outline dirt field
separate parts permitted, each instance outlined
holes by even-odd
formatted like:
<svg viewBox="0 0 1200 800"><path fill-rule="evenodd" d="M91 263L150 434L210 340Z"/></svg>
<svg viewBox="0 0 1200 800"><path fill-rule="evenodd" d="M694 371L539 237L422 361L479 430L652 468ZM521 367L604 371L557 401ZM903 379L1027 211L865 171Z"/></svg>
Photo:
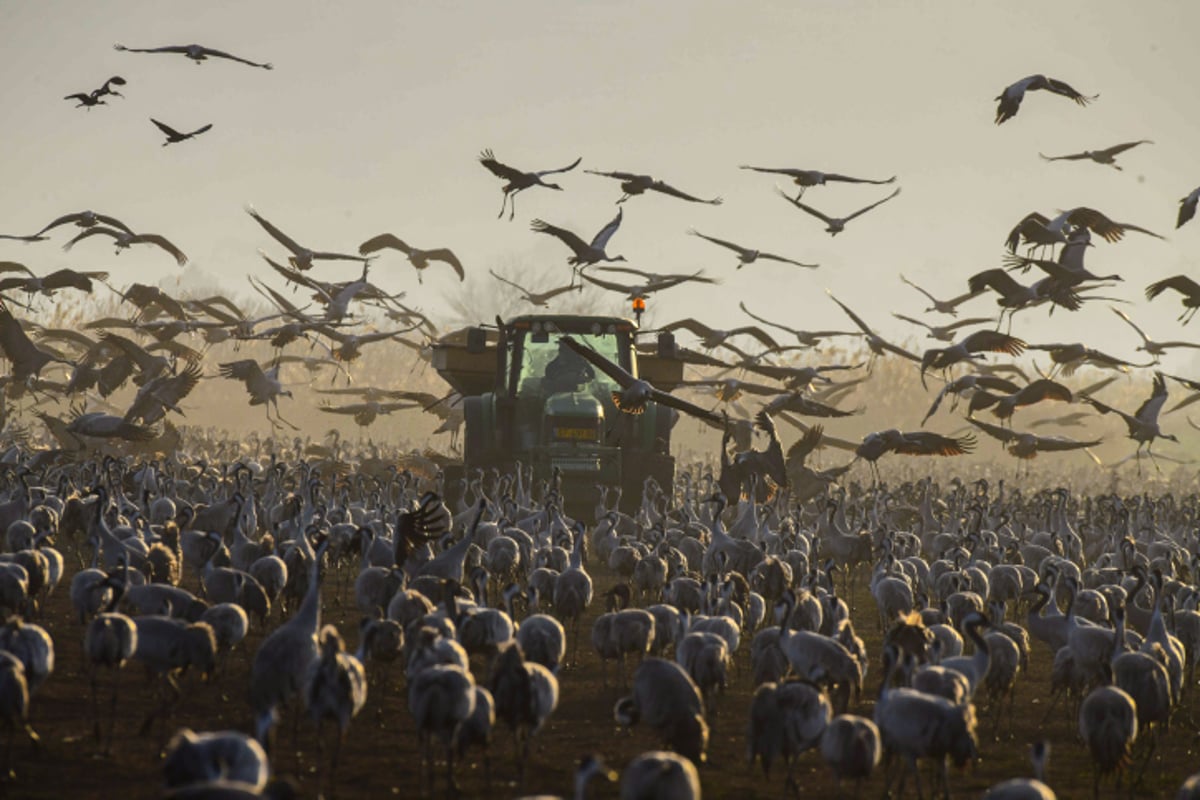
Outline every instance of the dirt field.
<svg viewBox="0 0 1200 800"><path fill-rule="evenodd" d="M76 567L68 555L68 573L41 621L55 639L58 666L33 702L33 721L43 740L40 754L19 741L14 750L16 779L0 786L0 796L27 798L100 797L118 792L123 799L156 797L160 787L160 750L175 727L187 725L199 730L250 729L246 694L249 660L263 633L255 630L211 683L191 674L183 681L184 697L172 722L141 738L136 731L152 705L153 688L138 665L127 668L120 678L121 710L112 757L99 757L91 733L88 680L81 663L82 627L71 619L67 587ZM659 747L653 735L640 727L626 734L612 720L612 706L623 690L602 685L599 661L586 644L592 619L603 609L597 600L584 620L581 667L562 671L560 706L537 741L525 786L518 786L510 736L500 731L492 747L493 783L488 789L478 754L458 771L463 796L504 798L541 793L571 795L573 763L582 753L599 752L617 770L639 752ZM990 712L981 714L981 760L966 772L951 776L954 797L976 797L990 784L1009 777L1029 775L1028 743L1043 736L1054 745L1046 780L1063 798L1088 796L1091 785L1090 763L1077 737L1074 714L1057 707L1045 723L1051 654L1035 641L1031 673L1020 678L1014 737L992 740ZM371 684L366 709L351 725L334 791L324 793L343 797L428 796L419 788L419 759L400 668L395 670L381 710L379 684ZM705 797L773 798L785 796L784 771L778 766L769 780L745 764L746 712L753 689L749 677L749 635L742 642L730 691L720 699L707 762L701 772ZM1173 797L1182 779L1199 768L1193 692L1160 744L1135 797ZM277 772L298 777L305 797L317 795L315 728L306 720L299 725L299 746L293 748L291 716L282 722L273 761ZM335 622L352 644L356 638L357 617L344 568L326 578L324 622ZM878 676L879 635L870 598L860 591L853 617L872 657L867 696L850 710L870 717ZM837 797L833 781L816 753L808 753L795 771L806 796ZM593 567L597 598L615 579L605 569ZM590 798L617 797L616 786L592 784ZM876 796L883 790L880 771L864 789L865 796ZM1109 782L1101 796L1115 796ZM472 662L478 676L484 664ZM434 796L445 796L440 782Z"/></svg>

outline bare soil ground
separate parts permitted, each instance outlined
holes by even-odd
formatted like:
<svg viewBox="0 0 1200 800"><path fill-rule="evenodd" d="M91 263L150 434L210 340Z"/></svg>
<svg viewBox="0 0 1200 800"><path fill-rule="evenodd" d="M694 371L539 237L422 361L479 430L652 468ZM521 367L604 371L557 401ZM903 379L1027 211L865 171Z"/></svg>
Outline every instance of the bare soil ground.
<svg viewBox="0 0 1200 800"><path fill-rule="evenodd" d="M92 736L89 684L81 659L82 627L72 618L67 588L77 566L68 554L68 574L39 622L53 634L57 654L57 669L33 700L33 721L43 741L39 754L18 739L12 755L16 778L0 785L0 797L45 798L114 796L129 800L159 796L161 751L173 731L184 724L198 730L251 729L246 694L250 659L263 634L255 629L210 683L192 674L182 680L183 696L170 723L156 725L151 736L138 736L138 728L155 703L155 687L136 663L119 677L120 704L116 744L112 756L102 757ZM583 753L598 752L618 771L636 754L660 745L647 729L622 730L614 723L611 709L624 690L602 682L600 663L587 641L592 621L603 609L600 594L616 580L604 567L592 567L597 596L581 627L581 666L560 672L561 695L558 709L537 740L524 786L518 786L511 737L499 730L491 749L492 782L489 788L478 752L457 770L463 797L505 798L542 793L571 795L574 764ZM953 797L978 797L989 785L1009 777L1030 775L1028 744L1043 737L1054 745L1046 780L1062 798L1089 796L1092 778L1089 757L1078 739L1075 713L1060 703L1047 718L1051 653L1035 641L1030 673L1020 678L1012 736L991 737L992 711L981 710L981 760L967 771L951 775ZM378 682L371 685L366 709L350 726L334 788L325 787L324 795L347 797L430 797L420 783L418 743L407 707L402 670L396 666L385 696ZM768 779L745 763L747 710L753 691L749 676L749 639L746 635L736 658L737 666L729 691L720 698L706 765L701 768L704 795L710 798L776 798L788 796L781 765ZM1192 691L1158 746L1133 797L1173 797L1184 777L1200 769L1194 714L1197 694ZM278 773L296 777L305 797L318 795L316 729L304 718L293 745L293 711L280 723L273 762ZM357 617L345 565L330 572L325 582L323 622L337 624L351 646L357 640ZM849 710L870 717L878 681L880 642L871 598L859 589L853 617L872 657L866 695ZM795 772L804 796L840 796L816 752L801 758ZM863 787L864 796L878 796L883 790L882 769ZM617 797L617 786L592 784L589 798ZM445 796L440 767L434 797ZM1103 786L1101 796L1116 796L1110 778ZM102 716L107 710L107 690L102 687ZM481 660L472 663L477 677L485 668ZM194 575L184 581L193 589Z"/></svg>

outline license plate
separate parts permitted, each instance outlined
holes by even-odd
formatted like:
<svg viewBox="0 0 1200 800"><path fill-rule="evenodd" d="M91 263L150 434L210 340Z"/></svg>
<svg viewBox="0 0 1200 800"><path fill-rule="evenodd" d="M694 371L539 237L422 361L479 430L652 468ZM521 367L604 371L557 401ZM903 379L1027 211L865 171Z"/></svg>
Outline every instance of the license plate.
<svg viewBox="0 0 1200 800"><path fill-rule="evenodd" d="M554 430L554 435L556 439L565 440L586 440L591 441L597 439L595 429L585 428L572 428L556 427Z"/></svg>

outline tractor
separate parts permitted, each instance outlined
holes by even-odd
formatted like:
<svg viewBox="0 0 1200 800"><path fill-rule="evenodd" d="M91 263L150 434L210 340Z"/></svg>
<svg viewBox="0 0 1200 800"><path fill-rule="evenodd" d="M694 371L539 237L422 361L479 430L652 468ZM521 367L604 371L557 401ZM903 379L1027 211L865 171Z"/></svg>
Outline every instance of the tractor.
<svg viewBox="0 0 1200 800"><path fill-rule="evenodd" d="M673 483L675 462L670 452L671 431L678 412L651 402L642 414L623 413L615 405L611 394L620 388L616 382L558 341L568 334L633 374L668 392L683 379L683 363L670 333L661 334L650 352L638 352L636 322L619 317L541 314L518 316L506 322L497 318L496 326L467 328L449 334L433 345L433 367L462 397L465 426L461 464L446 469L447 486L491 468L510 473L519 464L532 469L535 482L552 480L559 484L568 514L591 522L601 486L621 488L621 509L631 514L640 505L645 481L652 478L667 492Z"/></svg>

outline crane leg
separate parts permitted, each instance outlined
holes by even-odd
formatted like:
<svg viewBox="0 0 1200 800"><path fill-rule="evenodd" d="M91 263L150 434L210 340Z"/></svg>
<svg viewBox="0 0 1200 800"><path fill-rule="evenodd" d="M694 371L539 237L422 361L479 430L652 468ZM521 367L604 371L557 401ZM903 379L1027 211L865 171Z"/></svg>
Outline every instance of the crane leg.
<svg viewBox="0 0 1200 800"><path fill-rule="evenodd" d="M104 754L107 755L111 753L115 730L118 705L118 687L119 673L115 668L113 671L113 683L112 692L110 700L109 726L106 744L105 745Z"/></svg>
<svg viewBox="0 0 1200 800"><path fill-rule="evenodd" d="M1161 473L1162 469L1153 453L1151 447L1152 443L1147 445L1146 451L1157 471Z"/></svg>
<svg viewBox="0 0 1200 800"><path fill-rule="evenodd" d="M94 724L93 729L95 742L101 742L101 734L99 716L99 709L97 693L97 668L93 665L90 683L91 687L92 705Z"/></svg>
<svg viewBox="0 0 1200 800"><path fill-rule="evenodd" d="M278 407L277 400L275 406L275 415L279 422L281 422L289 427L294 431L298 431L301 429L289 421L282 417Z"/></svg>

